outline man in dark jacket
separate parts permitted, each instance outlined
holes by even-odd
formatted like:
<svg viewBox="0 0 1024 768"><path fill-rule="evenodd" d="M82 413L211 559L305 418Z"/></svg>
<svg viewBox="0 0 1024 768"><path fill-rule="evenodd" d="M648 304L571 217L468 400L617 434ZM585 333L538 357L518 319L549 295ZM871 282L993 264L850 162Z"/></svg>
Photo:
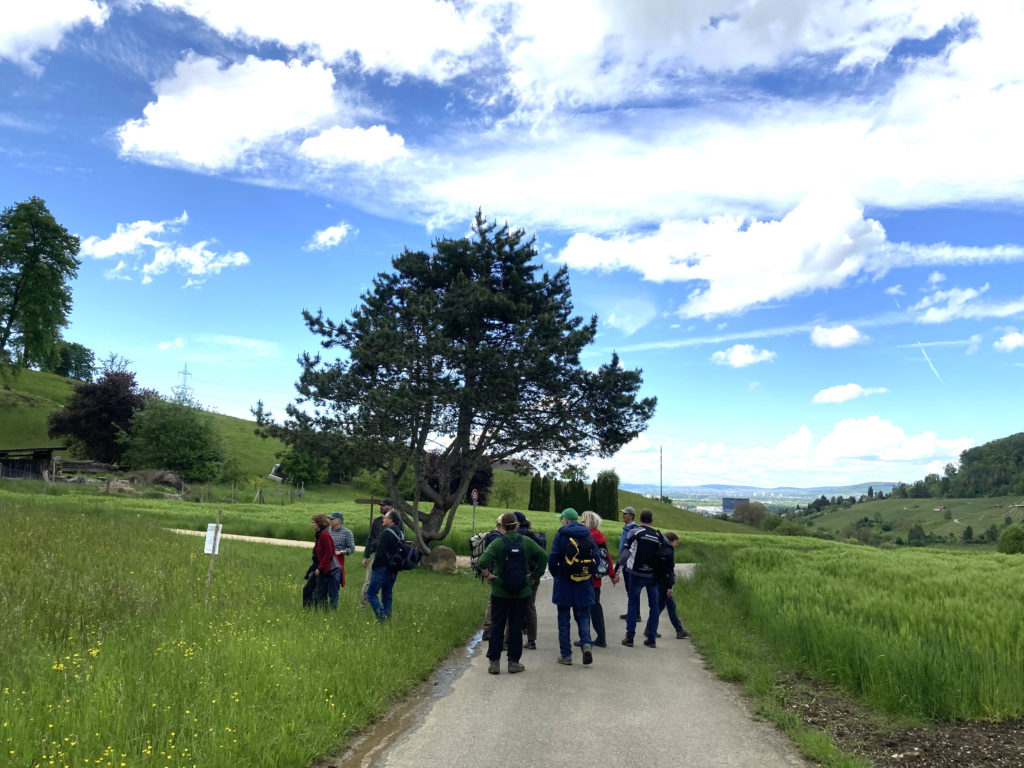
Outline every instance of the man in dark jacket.
<svg viewBox="0 0 1024 768"><path fill-rule="evenodd" d="M499 534L480 557L479 564L483 576L491 585L491 610L492 624L487 654L490 661L489 673L498 674L507 621L509 625L508 644L508 673L524 672L525 668L520 662L522 650L522 625L533 582L543 575L546 564L545 552L536 542L518 531L519 524L514 513L504 513L498 522Z"/></svg>
<svg viewBox="0 0 1024 768"><path fill-rule="evenodd" d="M561 664L572 665L572 646L570 630L570 610L577 625L584 664L592 664L592 644L590 630L590 609L595 601L592 579L595 574L596 562L596 548L588 528L579 522L579 515L573 508L565 508L559 516L561 525L554 538L548 559L548 565L553 577L552 601L557 607L559 646L560 654L557 661ZM588 552L591 559L588 573L581 571L576 566Z"/></svg>
<svg viewBox="0 0 1024 768"><path fill-rule="evenodd" d="M667 543L661 533L653 527L653 513L648 508L640 512L640 525L629 532L626 538L625 549L620 554L617 566L621 572L624 568L629 575L627 580L628 590L627 629L622 644L629 647L633 646L636 626L639 620L640 595L646 589L648 598L649 616L645 629L644 645L651 648L656 647L659 612L658 583L655 566L662 544Z"/></svg>
<svg viewBox="0 0 1024 768"><path fill-rule="evenodd" d="M392 507L391 501L386 499L381 502L380 509L380 516L372 520L367 541L364 547L362 566L366 569L366 573L360 599L359 610L364 610L368 604L367 594L373 569L368 567L375 553L382 528L382 521L384 516L391 511Z"/></svg>
<svg viewBox="0 0 1024 768"><path fill-rule="evenodd" d="M383 622L390 618L392 611L392 594L398 571L392 570L389 565L392 556L402 539L399 512L391 510L381 518L381 531L375 548L367 594L367 601L377 617L378 621Z"/></svg>

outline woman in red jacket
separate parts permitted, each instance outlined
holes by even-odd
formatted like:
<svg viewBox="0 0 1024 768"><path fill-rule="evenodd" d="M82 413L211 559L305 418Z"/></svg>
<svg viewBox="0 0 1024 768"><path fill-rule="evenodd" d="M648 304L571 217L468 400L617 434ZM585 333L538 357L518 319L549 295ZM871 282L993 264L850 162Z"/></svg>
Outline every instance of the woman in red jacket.
<svg viewBox="0 0 1024 768"><path fill-rule="evenodd" d="M595 512L588 510L582 513L581 522L590 529L590 533L597 547L603 549L608 561L608 576L613 584L617 584L619 580L614 568L614 560L608 551L606 537L599 529L601 518ZM591 619L594 637L594 646L599 647L606 647L606 631L603 610L600 601L600 593L603 577L597 576L592 579L595 596L595 602L591 609Z"/></svg>

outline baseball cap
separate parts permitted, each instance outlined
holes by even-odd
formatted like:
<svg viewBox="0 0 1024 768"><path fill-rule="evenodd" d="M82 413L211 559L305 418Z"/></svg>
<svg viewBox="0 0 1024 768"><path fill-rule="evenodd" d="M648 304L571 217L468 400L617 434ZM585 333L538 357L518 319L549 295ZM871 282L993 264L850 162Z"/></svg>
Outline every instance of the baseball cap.
<svg viewBox="0 0 1024 768"><path fill-rule="evenodd" d="M579 519L579 516L575 509L571 508L565 508L558 517L574 521Z"/></svg>
<svg viewBox="0 0 1024 768"><path fill-rule="evenodd" d="M344 522L344 517L341 512L336 511L327 516L330 521L336 519Z"/></svg>
<svg viewBox="0 0 1024 768"><path fill-rule="evenodd" d="M627 514L631 515L635 517L636 515L635 509L631 506L627 506L621 510L621 514Z"/></svg>

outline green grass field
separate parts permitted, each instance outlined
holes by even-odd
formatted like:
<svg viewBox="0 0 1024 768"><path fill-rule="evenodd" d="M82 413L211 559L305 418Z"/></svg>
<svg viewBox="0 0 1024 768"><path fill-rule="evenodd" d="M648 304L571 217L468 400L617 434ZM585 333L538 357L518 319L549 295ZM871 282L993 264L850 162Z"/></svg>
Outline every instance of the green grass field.
<svg viewBox="0 0 1024 768"><path fill-rule="evenodd" d="M477 630L488 594L470 575L442 576L423 568L398 576L393 621L381 627L369 612L356 611L362 570L348 566L354 581L342 593L338 612L308 612L300 609L301 578L310 557L306 550L225 540L215 565L210 600L204 603L209 557L202 554L202 540L169 534L143 520L108 514L73 497L17 496L0 497L0 584L0 752L0 764L16 766L141 766L302 766L336 750L436 667L441 658Z"/></svg>

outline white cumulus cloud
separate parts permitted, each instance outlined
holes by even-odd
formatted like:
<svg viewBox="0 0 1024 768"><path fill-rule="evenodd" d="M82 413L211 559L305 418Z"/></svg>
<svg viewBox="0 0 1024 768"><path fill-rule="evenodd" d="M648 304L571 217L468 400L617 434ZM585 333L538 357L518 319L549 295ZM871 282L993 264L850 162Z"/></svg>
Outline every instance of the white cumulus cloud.
<svg viewBox="0 0 1024 768"><path fill-rule="evenodd" d="M390 133L384 125L374 125L367 129L359 128L345 128L334 126L314 137L305 139L300 147L300 154L326 165L360 164L367 166L376 166L407 154L403 136Z"/></svg>
<svg viewBox="0 0 1024 768"><path fill-rule="evenodd" d="M811 333L811 340L814 346L824 348L843 348L866 342L869 338L848 323L841 326L828 328L821 326L816 326Z"/></svg>
<svg viewBox="0 0 1024 768"><path fill-rule="evenodd" d="M160 221L142 220L130 223L117 223L114 233L106 237L91 236L81 239L81 253L99 259L115 256L132 257L129 262L122 258L116 267L104 274L109 279L131 280L131 273L141 273L143 284L151 283L154 277L174 269L189 276L185 287L201 284L207 276L218 274L226 268L243 266L249 263L249 257L241 251L221 253L210 249L211 241L202 241L188 246L177 241L177 234L190 219L186 211L178 218Z"/></svg>
<svg viewBox="0 0 1024 768"><path fill-rule="evenodd" d="M262 60L252 55L234 65L190 52L176 67L172 76L155 84L156 100L145 107L142 118L129 121L117 129L123 155L153 162L215 170L231 169L243 162L248 153L256 152L268 142L298 132L313 130L338 112L334 89L334 73L320 62Z"/></svg>
<svg viewBox="0 0 1024 768"><path fill-rule="evenodd" d="M10 2L4 4L0 26L0 59L7 58L24 67L33 74L40 74L42 69L35 60L40 51L56 49L67 32L81 24L88 23L96 27L102 27L110 13L108 7L92 0L47 0L43 2Z"/></svg>
<svg viewBox="0 0 1024 768"><path fill-rule="evenodd" d="M882 394L887 391L885 387L871 388L865 388L853 383L849 383L844 385L839 385L827 388L820 391L813 397L813 402L817 404L828 403L839 403L858 398L865 397L876 394Z"/></svg>
<svg viewBox="0 0 1024 768"><path fill-rule="evenodd" d="M1009 330L1001 338L994 342L994 348L999 351L1004 352L1011 352L1017 349L1024 348L1024 334L1015 330Z"/></svg>
<svg viewBox="0 0 1024 768"><path fill-rule="evenodd" d="M342 222L338 224L316 232L304 248L307 250L323 250L335 247L345 240L352 233L357 231L352 225L346 222Z"/></svg>
<svg viewBox="0 0 1024 768"><path fill-rule="evenodd" d="M757 349L751 344L737 344L725 350L720 350L713 353L711 359L714 363L738 368L773 360L776 356L776 352L763 349Z"/></svg>

